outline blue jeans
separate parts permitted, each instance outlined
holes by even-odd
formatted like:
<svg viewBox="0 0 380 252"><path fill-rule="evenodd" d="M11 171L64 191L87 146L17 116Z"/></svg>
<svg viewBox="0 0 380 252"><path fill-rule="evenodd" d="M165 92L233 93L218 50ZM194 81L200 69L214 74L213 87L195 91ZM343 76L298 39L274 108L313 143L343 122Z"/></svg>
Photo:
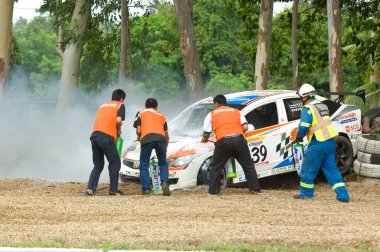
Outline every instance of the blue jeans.
<svg viewBox="0 0 380 252"><path fill-rule="evenodd" d="M158 159L158 163L160 171L160 175L161 183L168 183L169 179L168 178L169 175L168 170L168 164L166 158L166 151L167 145L166 141L154 141L145 144L141 146L140 159L140 176L142 191L151 190L151 184L149 170L149 164L152 151L154 149L156 153Z"/></svg>
<svg viewBox="0 0 380 252"><path fill-rule="evenodd" d="M112 137L98 136L94 136L90 138L92 147L93 156L93 160L94 166L89 179L88 185L88 189L95 191L97 187L100 175L104 167L104 154L109 162L108 170L109 168L110 186L110 192L118 192L118 185L119 171L121 167L121 161L116 148L115 143Z"/></svg>
<svg viewBox="0 0 380 252"><path fill-rule="evenodd" d="M335 143L334 139L330 139L323 142L313 141L307 149L302 165L301 176L300 195L306 197L313 197L315 188L314 187L314 182L317 175L320 169L321 168L328 182L336 194L336 200L347 201L349 200L349 195L345 186L341 175L336 165L335 156Z"/></svg>

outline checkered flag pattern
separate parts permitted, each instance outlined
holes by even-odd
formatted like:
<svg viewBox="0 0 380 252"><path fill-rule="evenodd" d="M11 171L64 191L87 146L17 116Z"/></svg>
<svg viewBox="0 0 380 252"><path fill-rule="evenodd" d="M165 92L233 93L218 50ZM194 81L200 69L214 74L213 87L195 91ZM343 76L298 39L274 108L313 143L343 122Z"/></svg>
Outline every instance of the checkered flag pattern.
<svg viewBox="0 0 380 252"><path fill-rule="evenodd" d="M284 161L288 156L290 147L291 147L290 138L290 136L286 136L286 133L282 133L281 137L281 141L280 142L276 147L276 153L280 152L278 153L283 156Z"/></svg>

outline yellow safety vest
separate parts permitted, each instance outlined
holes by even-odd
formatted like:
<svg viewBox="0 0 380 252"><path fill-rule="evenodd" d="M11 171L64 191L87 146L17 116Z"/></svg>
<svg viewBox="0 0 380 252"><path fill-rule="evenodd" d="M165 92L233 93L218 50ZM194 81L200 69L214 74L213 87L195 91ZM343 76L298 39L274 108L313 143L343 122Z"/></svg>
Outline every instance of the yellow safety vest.
<svg viewBox="0 0 380 252"><path fill-rule="evenodd" d="M315 137L319 142L325 141L338 135L339 133L331 122L328 109L326 105L315 100L304 106L310 109L309 110L312 116L312 123L308 130L307 137L309 142L311 141L313 134Z"/></svg>

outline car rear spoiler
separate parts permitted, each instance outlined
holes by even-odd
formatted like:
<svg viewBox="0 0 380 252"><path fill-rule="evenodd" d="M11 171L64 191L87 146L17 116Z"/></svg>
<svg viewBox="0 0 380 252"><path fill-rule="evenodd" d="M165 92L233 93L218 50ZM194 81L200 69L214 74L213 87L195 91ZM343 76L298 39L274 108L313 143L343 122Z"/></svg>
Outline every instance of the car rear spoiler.
<svg viewBox="0 0 380 252"><path fill-rule="evenodd" d="M348 95L357 96L362 99L365 105L365 89L363 89L356 92L316 92L318 96L319 95L323 96L334 95L338 95L338 98L334 101L341 102L342 102L343 98Z"/></svg>

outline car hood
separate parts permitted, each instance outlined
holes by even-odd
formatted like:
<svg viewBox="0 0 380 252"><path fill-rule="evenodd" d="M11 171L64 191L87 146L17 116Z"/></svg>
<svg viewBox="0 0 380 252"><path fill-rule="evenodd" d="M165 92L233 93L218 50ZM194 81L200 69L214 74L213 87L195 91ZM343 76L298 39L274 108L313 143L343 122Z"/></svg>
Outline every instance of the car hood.
<svg viewBox="0 0 380 252"><path fill-rule="evenodd" d="M167 153L167 159L171 159L188 155L198 154L202 154L214 150L214 142L200 143L200 139L192 138L175 138L173 137L170 141L168 146ZM135 149L127 151L123 158L134 160L139 160L140 156L140 152L141 148L140 143L138 143ZM151 157L156 155L153 150ZM211 138L210 141L216 140Z"/></svg>

